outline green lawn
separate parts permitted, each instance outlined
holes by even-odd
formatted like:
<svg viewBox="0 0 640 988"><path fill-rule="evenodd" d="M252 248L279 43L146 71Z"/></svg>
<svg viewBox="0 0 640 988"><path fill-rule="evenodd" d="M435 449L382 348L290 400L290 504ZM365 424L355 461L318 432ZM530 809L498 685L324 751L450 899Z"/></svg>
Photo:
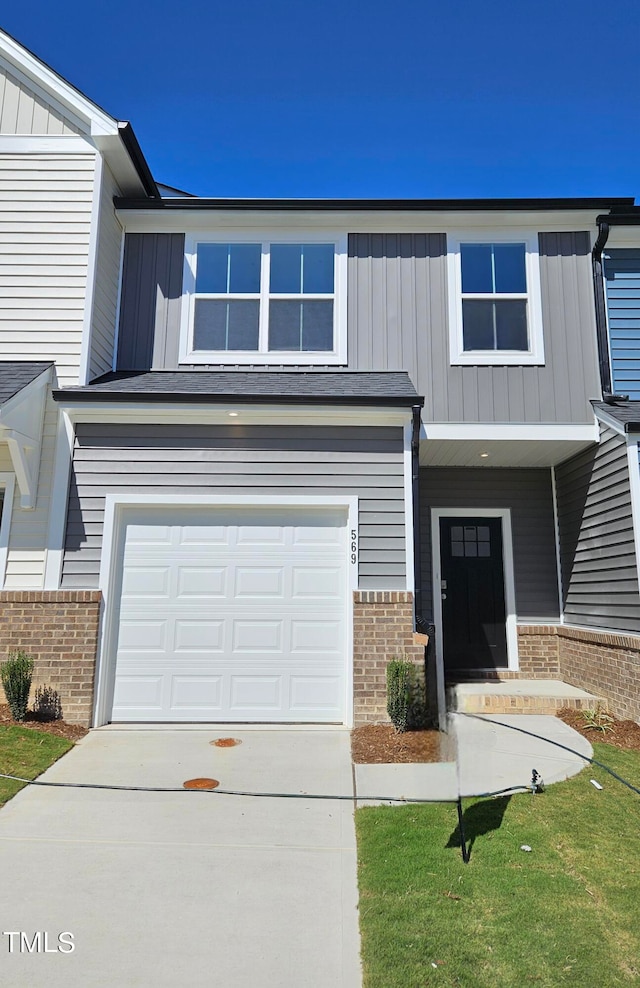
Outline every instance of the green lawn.
<svg viewBox="0 0 640 988"><path fill-rule="evenodd" d="M550 988L566 985L599 988L621 985L640 985L640 798L600 769L588 766L578 777L552 786L542 795L521 794L490 800L464 801L466 837L472 844L470 863L462 864L455 805L429 805L359 809L356 814L359 859L360 915L365 988L424 988L431 985L494 988L533 985ZM607 744L594 744L595 756L638 787L640 783L640 753L621 751ZM589 782L593 777L605 787L599 792ZM532 847L530 854L519 849L524 843Z"/></svg>
<svg viewBox="0 0 640 988"><path fill-rule="evenodd" d="M1 725L0 730L0 772L31 779L35 778L71 748L72 743L64 739L39 731L12 725L7 726ZM0 778L0 807L15 795L25 785Z"/></svg>

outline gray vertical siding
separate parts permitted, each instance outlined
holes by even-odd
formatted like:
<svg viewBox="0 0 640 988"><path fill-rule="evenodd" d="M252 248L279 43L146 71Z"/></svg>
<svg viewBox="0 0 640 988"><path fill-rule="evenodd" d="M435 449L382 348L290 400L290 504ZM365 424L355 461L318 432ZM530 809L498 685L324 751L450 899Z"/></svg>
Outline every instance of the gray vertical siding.
<svg viewBox="0 0 640 988"><path fill-rule="evenodd" d="M101 554L105 497L106 493L157 494L291 494L356 495L359 499L359 586L363 589L404 589L406 585L403 429L391 427L277 426L182 426L78 424L67 521L62 587L97 587Z"/></svg>
<svg viewBox="0 0 640 988"><path fill-rule="evenodd" d="M605 270L613 386L615 393L628 394L631 400L640 400L640 248L608 250L605 259Z"/></svg>
<svg viewBox="0 0 640 988"><path fill-rule="evenodd" d="M640 602L631 506L631 496L625 439L602 425L600 445L575 457L556 468L556 479L565 619L567 623L615 630L640 631Z"/></svg>
<svg viewBox="0 0 640 988"><path fill-rule="evenodd" d="M184 255L184 234L127 234L125 242L117 367L122 370L176 368L178 364L178 352Z"/></svg>
<svg viewBox="0 0 640 988"><path fill-rule="evenodd" d="M431 508L470 508L476 515L481 515L483 508L511 508L511 514L517 619L521 621L557 621L559 617L559 601L551 476L550 469L431 468L420 471L420 512L422 531L422 546L421 565L425 617L432 617L433 592L432 587Z"/></svg>
<svg viewBox="0 0 640 988"><path fill-rule="evenodd" d="M590 238L587 232L539 234L540 266L545 353L544 367L450 366L445 234L353 234L349 236L348 318L349 328L349 367L356 369L408 369L419 393L425 396L424 421L429 422L592 422L589 400L600 396L590 263Z"/></svg>

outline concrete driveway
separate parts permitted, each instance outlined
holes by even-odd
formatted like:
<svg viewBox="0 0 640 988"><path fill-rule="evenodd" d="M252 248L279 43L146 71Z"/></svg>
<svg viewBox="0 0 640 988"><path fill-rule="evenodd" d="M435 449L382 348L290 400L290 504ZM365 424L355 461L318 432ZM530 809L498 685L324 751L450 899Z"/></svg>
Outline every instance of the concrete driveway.
<svg viewBox="0 0 640 988"><path fill-rule="evenodd" d="M0 813L0 985L32 988L189 985L228 988L356 988L360 985L355 839L352 802L242 797L200 792L142 793L29 787L12 800ZM91 733L43 777L47 780L172 787L202 775L220 780L221 788L275 792L353 794L348 732L341 730L236 730L227 726L221 729L101 730ZM11 932L27 934L30 944L40 931L40 949L29 954ZM241 745L223 750L209 744L213 739L230 735L243 740ZM74 952L57 950L59 933L72 933Z"/></svg>

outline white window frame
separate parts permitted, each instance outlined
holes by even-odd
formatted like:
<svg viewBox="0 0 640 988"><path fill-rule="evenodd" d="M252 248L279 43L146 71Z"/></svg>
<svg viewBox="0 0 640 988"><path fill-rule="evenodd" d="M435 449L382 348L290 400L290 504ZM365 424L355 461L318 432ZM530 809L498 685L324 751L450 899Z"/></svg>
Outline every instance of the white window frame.
<svg viewBox="0 0 640 988"><path fill-rule="evenodd" d="M235 231L220 230L213 233L190 233L186 234L179 361L188 364L275 365L338 365L347 363L347 234L326 231L311 233L300 230L273 234L267 231ZM208 243L262 243L259 339L259 349L255 351L215 351L195 350L193 344L197 250L199 244ZM328 243L334 245L334 345L332 351L268 351L268 299L289 299L297 296L289 294L270 294L268 282L268 262L264 246L287 243ZM310 294L298 296L302 299L329 298L324 296ZM258 298L255 294L246 298Z"/></svg>
<svg viewBox="0 0 640 988"><path fill-rule="evenodd" d="M450 363L454 365L544 365L544 353L538 236L537 232L510 229L498 231L483 229L447 236L448 246L447 255L449 299ZM464 350L463 325L461 253L461 245L469 243L524 243L527 290L526 295L500 293L483 295L486 299L527 299L527 322L529 346L528 351L502 350Z"/></svg>
<svg viewBox="0 0 640 988"><path fill-rule="evenodd" d="M4 588L8 556L8 551L15 486L15 475L7 472L0 472L0 488L3 492L3 500L0 509L0 589Z"/></svg>

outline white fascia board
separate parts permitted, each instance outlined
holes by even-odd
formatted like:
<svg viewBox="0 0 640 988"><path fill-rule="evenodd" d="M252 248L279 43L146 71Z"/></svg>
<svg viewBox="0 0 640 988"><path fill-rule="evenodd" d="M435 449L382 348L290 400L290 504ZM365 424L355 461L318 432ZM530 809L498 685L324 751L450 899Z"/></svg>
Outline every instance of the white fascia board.
<svg viewBox="0 0 640 988"><path fill-rule="evenodd" d="M122 141L119 130L115 137L111 134L104 136L96 136L95 143L98 150L102 153L107 164L118 184L121 196L146 196L144 186Z"/></svg>
<svg viewBox="0 0 640 988"><path fill-rule="evenodd" d="M622 436L626 436L625 426L612 415L611 415L605 410L599 408L594 410L597 420Z"/></svg>
<svg viewBox="0 0 640 988"><path fill-rule="evenodd" d="M262 405L239 403L230 400L214 407L210 404L173 404L126 402L57 403L73 422L154 423L161 424L226 424L230 426L250 424L315 424L322 423L339 425L404 426L411 418L411 407L379 408L372 406L335 406L284 404ZM237 416L230 417L229 411L237 412Z"/></svg>
<svg viewBox="0 0 640 988"><path fill-rule="evenodd" d="M599 432L596 420L592 424L542 423L422 423L421 439L445 440L516 441L570 441L590 443L599 441Z"/></svg>
<svg viewBox="0 0 640 988"><path fill-rule="evenodd" d="M64 79L8 35L0 30L0 52L10 71L29 87L41 98L82 129L88 127L92 136L117 133L117 120L109 115L68 83Z"/></svg>
<svg viewBox="0 0 640 988"><path fill-rule="evenodd" d="M631 498L632 520L636 560L636 569L640 575L640 471L638 441L638 437L629 437L627 444L627 457Z"/></svg>
<svg viewBox="0 0 640 988"><path fill-rule="evenodd" d="M469 230L530 229L537 233L587 230L591 232L593 242L597 235L596 217L602 210L518 212L480 211L476 212L456 211L426 211L326 210L299 210L203 209L199 211L192 207L185 209L157 210L153 209L119 210L118 216L126 232L136 233L153 232L192 232L217 230L225 227L237 230L266 229L273 232L290 229L348 231L356 233L398 233L405 232L428 233L456 233Z"/></svg>
<svg viewBox="0 0 640 988"><path fill-rule="evenodd" d="M7 441L21 496L21 507L25 509L34 509L36 505L38 480L40 465L46 389L51 377L51 367L46 370L3 405L0 411L0 439Z"/></svg>

